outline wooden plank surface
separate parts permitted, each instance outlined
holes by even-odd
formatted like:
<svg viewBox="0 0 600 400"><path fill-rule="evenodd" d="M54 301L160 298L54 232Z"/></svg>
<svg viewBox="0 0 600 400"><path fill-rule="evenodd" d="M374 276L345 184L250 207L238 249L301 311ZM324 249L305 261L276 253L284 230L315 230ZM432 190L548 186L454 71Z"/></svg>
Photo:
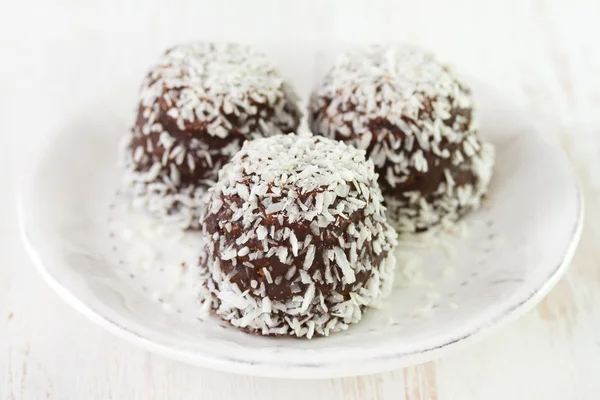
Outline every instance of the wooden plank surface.
<svg viewBox="0 0 600 400"><path fill-rule="evenodd" d="M53 2L3 3L0 7L0 111L4 152L0 160L0 399L213 399L402 399L406 400L495 399L600 399L600 250L600 140L600 28L600 2L592 0L550 1L381 1L269 1L161 2L157 1L131 2L109 1L90 3L66 0ZM54 126L82 106L79 99L90 98L120 80L138 76L159 50L173 43L196 38L255 41L271 40L319 44L324 41L366 42L407 40L432 48L498 89L502 94L525 110L548 137L560 143L573 161L585 192L586 220L581 244L566 276L540 305L521 319L498 330L483 341L438 361L403 370L356 378L306 381L278 380L236 376L196 368L155 356L121 341L84 319L56 296L39 277L25 255L18 238L15 194L20 172L31 159L37 144L48 136Z"/></svg>

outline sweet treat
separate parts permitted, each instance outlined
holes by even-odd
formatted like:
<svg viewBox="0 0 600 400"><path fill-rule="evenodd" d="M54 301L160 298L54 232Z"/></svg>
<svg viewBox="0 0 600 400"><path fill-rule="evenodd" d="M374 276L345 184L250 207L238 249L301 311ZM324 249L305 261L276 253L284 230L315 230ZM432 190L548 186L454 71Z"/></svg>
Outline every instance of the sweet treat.
<svg viewBox="0 0 600 400"><path fill-rule="evenodd" d="M405 46L384 47L375 46L342 55L310 97L309 118L313 133L344 141L365 150L374 163L388 211L389 222L402 232L420 232L437 225L448 226L469 210L479 207L482 197L486 194L494 163L494 147L479 136L470 90L449 67L440 62L431 54L415 47Z"/></svg>
<svg viewBox="0 0 600 400"><path fill-rule="evenodd" d="M391 291L395 259L392 251L396 243L396 233L387 223L381 194L372 162L366 160L364 151L323 137L289 134L249 141L221 171L218 182L210 189L210 201L202 226L207 242L200 260L201 267L206 271L201 298L225 321L245 331L262 335L287 335L310 338L314 335L325 335L347 329L350 324L360 321L366 307L375 305Z"/></svg>
<svg viewBox="0 0 600 400"><path fill-rule="evenodd" d="M301 116L296 105L296 96L267 57L247 46L234 44L194 43L170 48L148 73L141 88L136 121L125 144L126 162L125 180L134 199L134 204L145 208L163 220L178 224L182 227L195 229L199 227L199 220L206 203L206 190L216 179L218 170L240 149L246 139L296 131Z"/></svg>

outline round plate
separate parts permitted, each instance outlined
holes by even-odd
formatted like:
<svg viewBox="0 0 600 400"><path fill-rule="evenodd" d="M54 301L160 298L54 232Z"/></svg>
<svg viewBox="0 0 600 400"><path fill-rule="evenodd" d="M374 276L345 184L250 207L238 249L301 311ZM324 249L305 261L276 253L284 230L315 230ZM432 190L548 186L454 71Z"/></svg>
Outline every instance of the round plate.
<svg viewBox="0 0 600 400"><path fill-rule="evenodd" d="M363 321L347 331L312 340L256 337L223 325L215 316L204 317L196 305L191 287L195 280L195 252L198 234L182 233L161 226L145 214L128 210L126 200L115 194L118 186L117 145L132 118L130 111L135 101L135 88L125 88L96 103L65 124L48 142L24 183L20 204L22 235L31 258L48 283L72 306L112 332L154 352L189 363L230 372L271 377L318 378L366 374L424 362L483 335L488 330L531 309L560 278L572 256L580 235L583 207L578 183L562 152L545 141L519 112L477 82L471 82L479 106L482 132L497 146L497 166L485 207L467 216L455 234L440 238L427 236L410 239L398 248L397 286L386 308L368 311Z"/></svg>

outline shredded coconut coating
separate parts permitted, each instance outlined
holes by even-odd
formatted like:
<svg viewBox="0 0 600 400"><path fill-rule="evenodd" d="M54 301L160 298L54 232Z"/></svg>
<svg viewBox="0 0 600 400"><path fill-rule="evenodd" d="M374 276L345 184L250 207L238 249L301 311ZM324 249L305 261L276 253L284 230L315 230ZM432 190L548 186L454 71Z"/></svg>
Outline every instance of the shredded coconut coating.
<svg viewBox="0 0 600 400"><path fill-rule="evenodd" d="M268 58L250 47L236 44L194 43L170 48L149 71L141 87L136 121L125 143L126 172L125 181L133 196L135 205L145 208L165 221L178 224L183 228L199 228L198 222L206 204L206 192L216 179L218 170L238 151L246 139L296 131L301 115L296 105L297 97Z"/></svg>
<svg viewBox="0 0 600 400"><path fill-rule="evenodd" d="M365 150L374 163L386 202L390 222L400 231L419 232L436 225L450 225L469 210L478 208L491 179L495 155L493 146L480 137L470 91L457 77L450 67L440 62L429 52L410 46L374 46L343 54L312 94L309 107L309 119L313 133L344 141Z"/></svg>
<svg viewBox="0 0 600 400"><path fill-rule="evenodd" d="M243 330L263 335L288 335L311 338L347 329L350 324L360 321L366 307L374 306L391 292L395 262L393 252L397 236L395 230L387 224L382 196L372 161L366 160L364 151L323 137L291 134L258 139L244 143L243 147L221 171L218 182L210 189L210 203L201 227L207 238L199 261L205 272L200 298L214 310L220 318Z"/></svg>

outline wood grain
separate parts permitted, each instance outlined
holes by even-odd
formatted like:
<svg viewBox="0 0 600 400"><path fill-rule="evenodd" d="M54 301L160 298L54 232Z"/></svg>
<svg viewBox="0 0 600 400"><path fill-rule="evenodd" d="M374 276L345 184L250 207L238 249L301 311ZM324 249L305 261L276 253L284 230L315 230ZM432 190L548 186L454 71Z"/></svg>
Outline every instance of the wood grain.
<svg viewBox="0 0 600 400"><path fill-rule="evenodd" d="M438 390L435 362L431 362L414 367L404 369L404 380L405 396L406 400L438 400Z"/></svg>
<svg viewBox="0 0 600 400"><path fill-rule="evenodd" d="M259 0L248 2L225 0L217 2L121 2L116 0L94 3L67 0L59 2L5 2L0 7L0 81L3 145L7 150L0 158L0 244L0 399L289 399L401 399L405 400L496 399L598 399L600 388L600 254L600 144L600 46L596 45L600 32L600 2L592 0L484 1L324 1L286 2ZM15 213L15 194L21 171L53 125L78 109L80 101L91 93L105 91L115 80L136 79L159 50L173 43L196 38L253 41L273 40L290 42L290 54L309 70L315 63L294 52L293 43L300 41L316 45L330 40L352 43L407 40L432 48L499 90L504 96L523 108L546 136L562 146L572 160L581 181L586 202L586 222L581 243L568 274L536 309L479 343L440 360L404 370L356 378L304 381L249 378L199 369L151 355L117 339L85 320L53 294L33 269L19 243Z"/></svg>

